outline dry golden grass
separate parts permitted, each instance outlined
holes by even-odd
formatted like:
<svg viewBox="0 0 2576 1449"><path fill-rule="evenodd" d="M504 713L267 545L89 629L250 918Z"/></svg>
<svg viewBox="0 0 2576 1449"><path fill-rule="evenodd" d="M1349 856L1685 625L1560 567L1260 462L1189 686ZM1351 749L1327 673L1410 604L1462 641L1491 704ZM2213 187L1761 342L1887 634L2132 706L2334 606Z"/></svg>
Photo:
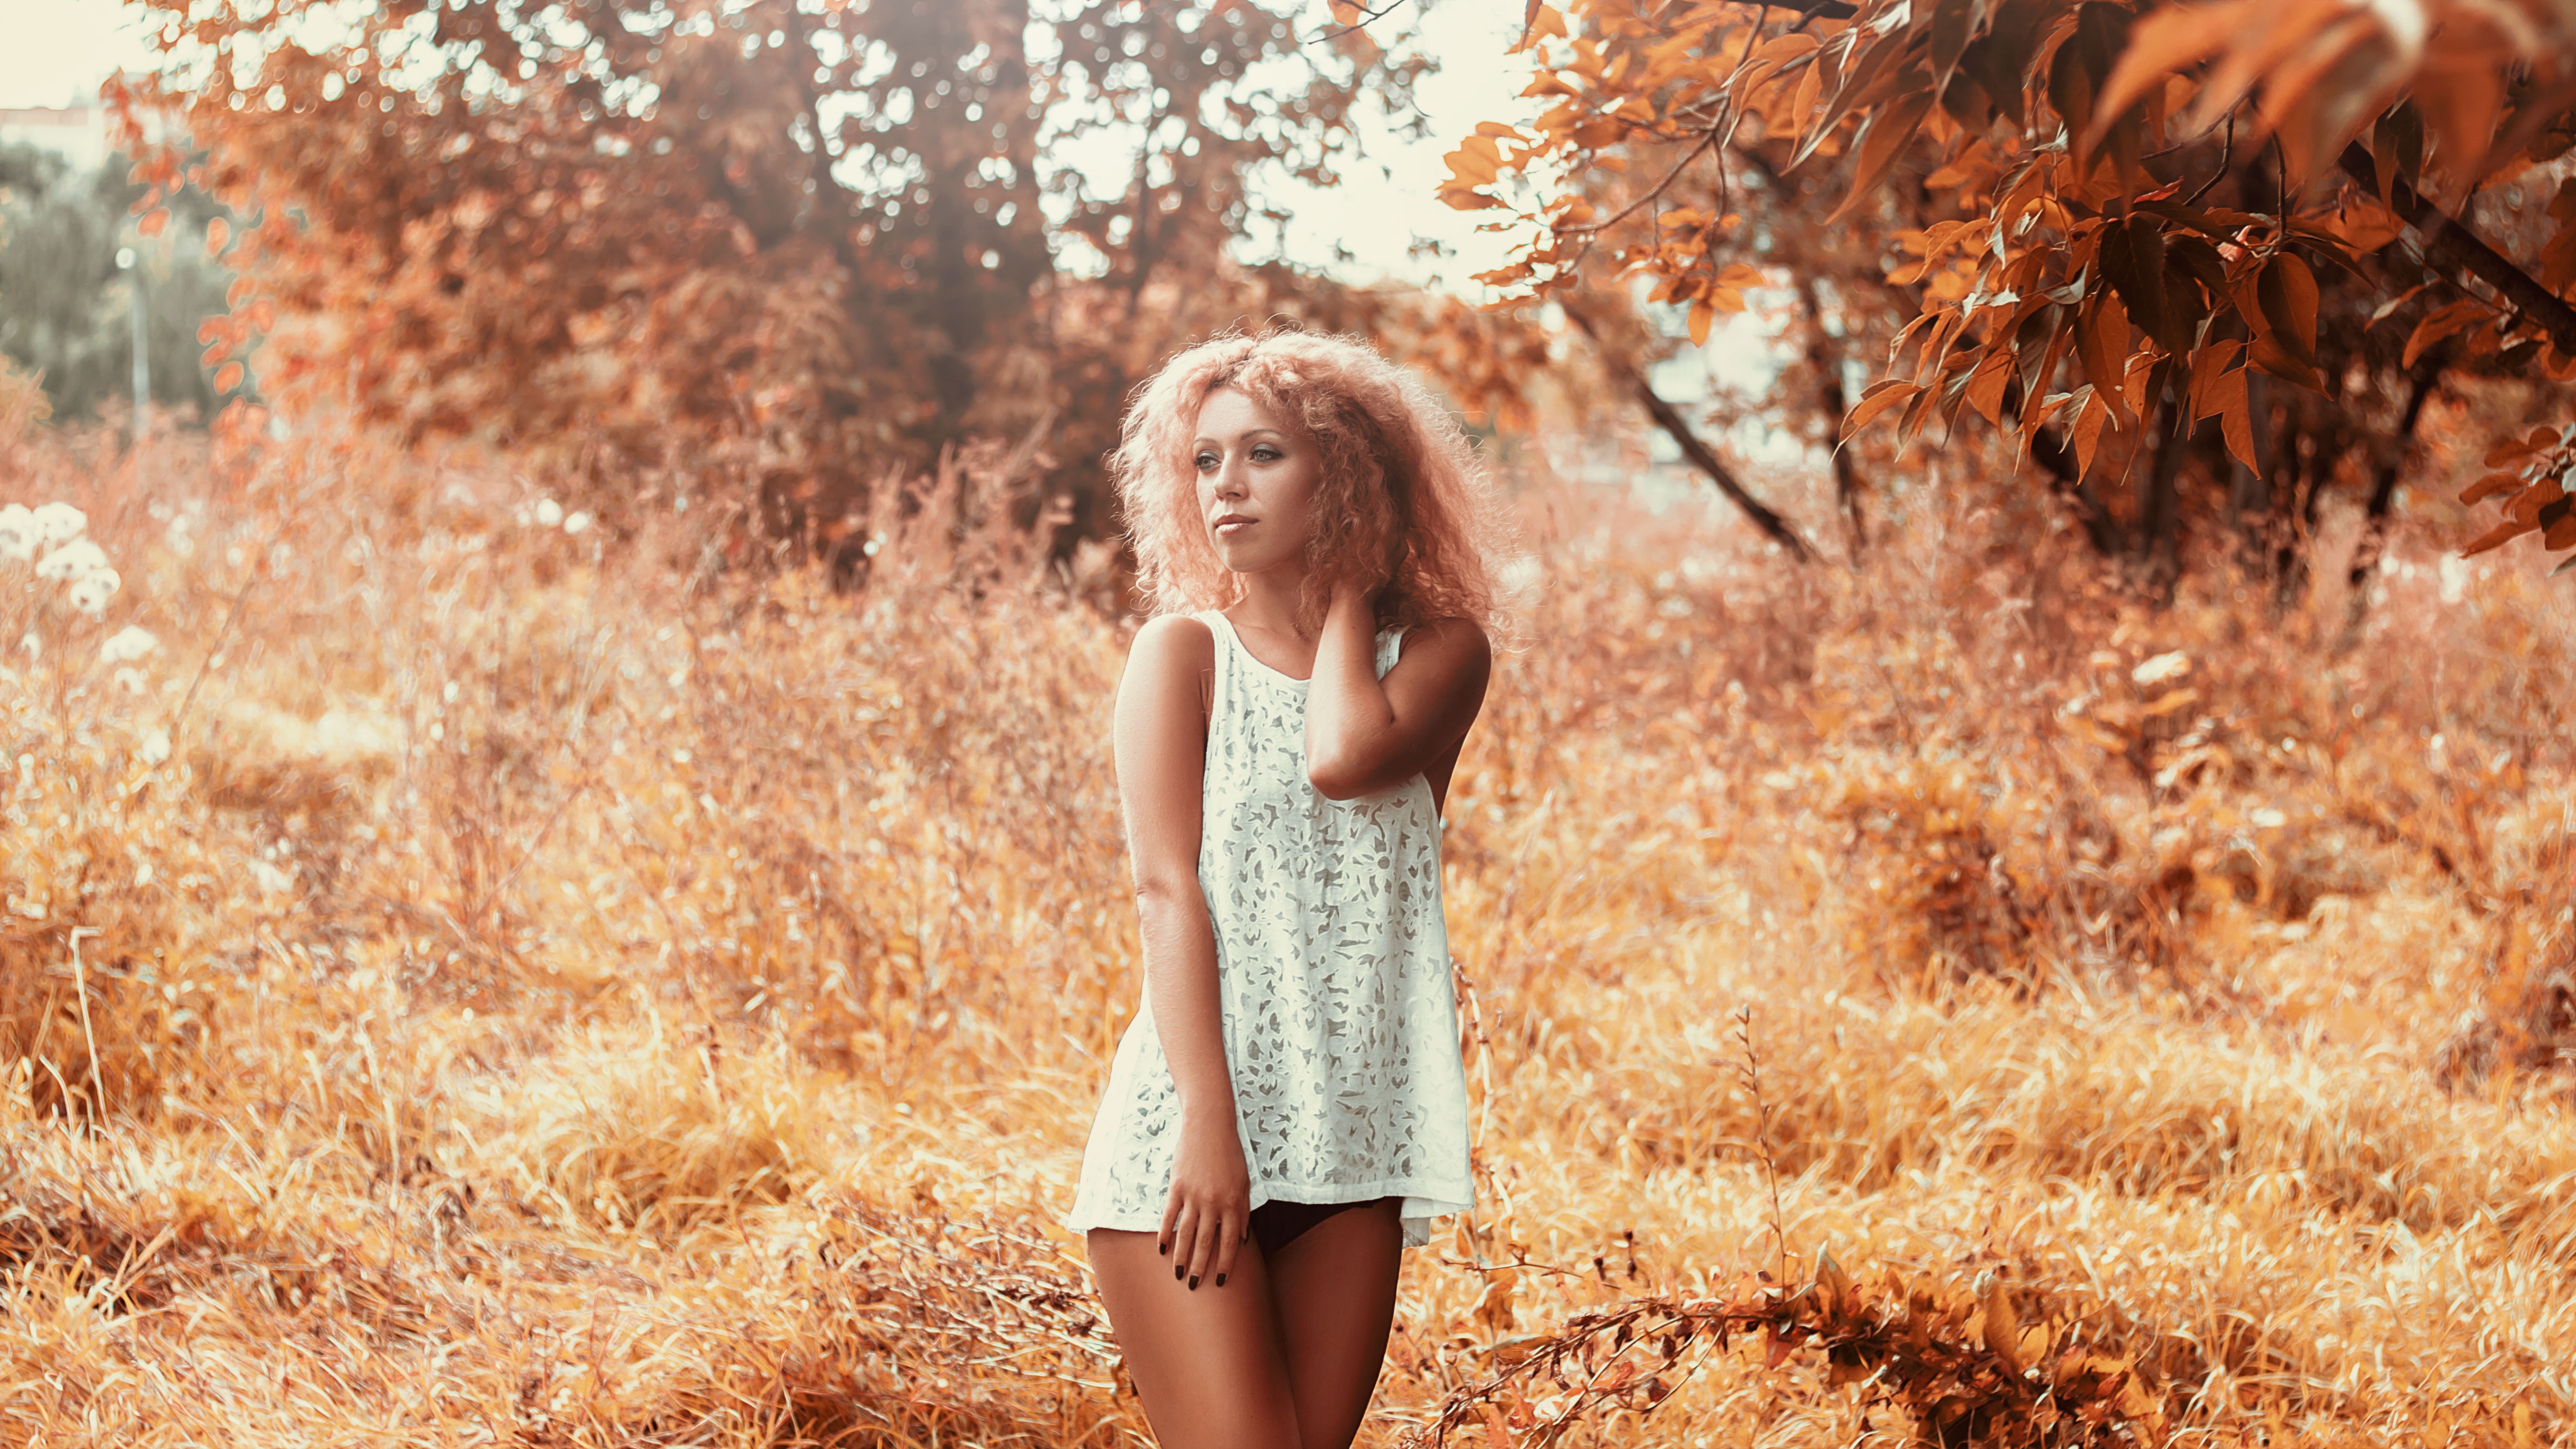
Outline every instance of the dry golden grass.
<svg viewBox="0 0 2576 1449"><path fill-rule="evenodd" d="M749 567L727 529L545 527L503 471L433 466L317 435L244 465L164 452L147 487L102 442L0 420L0 501L78 503L125 586L97 621L0 561L1 694L0 1440L54 1444L1124 1444L1143 1431L1061 1228L1093 1097L1138 982L1104 728L1125 639L1096 559L1051 571L985 526L965 469L886 534L860 592L795 567ZM1389 1440L1577 1314L1651 1293L1710 1296L1763 1267L1803 1280L1824 1248L1864 1286L1895 1280L2110 1345L2151 1389L2174 1441L2537 1445L2576 1433L2576 1138L2557 1052L2576 1041L2568 908L2570 603L2542 581L2400 548L2357 646L2339 649L2340 598L2275 617L2211 582L2157 614L2111 596L2042 517L1958 516L1926 504L1865 575L1797 575L1730 548L1700 516L1536 489L1526 651L1508 655L1449 802L1449 920L1473 1001L1485 1209L1409 1266L1376 1440ZM1573 1437L1642 1444L1898 1442L1916 1423L1824 1361L1695 1347L1657 1409L1605 1408ZM97 649L128 624L160 640L122 681ZM1749 1008L1763 1101L1749 1092L1736 1009Z"/></svg>

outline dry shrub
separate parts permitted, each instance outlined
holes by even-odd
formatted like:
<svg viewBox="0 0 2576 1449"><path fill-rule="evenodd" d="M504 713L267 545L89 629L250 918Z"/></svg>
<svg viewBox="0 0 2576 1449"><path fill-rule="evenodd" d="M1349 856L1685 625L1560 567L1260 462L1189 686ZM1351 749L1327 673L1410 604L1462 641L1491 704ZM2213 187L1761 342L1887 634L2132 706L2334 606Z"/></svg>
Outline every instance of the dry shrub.
<svg viewBox="0 0 2576 1449"><path fill-rule="evenodd" d="M1826 1388L1857 1385L1865 1401L1908 1416L1925 1442L2033 1449L2037 1446L2153 1444L2165 1439L2164 1384L2198 1368L2191 1345L2143 1331L2116 1311L2034 1282L2015 1283L2009 1261L1919 1278L1891 1271L1874 1283L1857 1282L1823 1251L1796 1285L1749 1273L1726 1295L1689 1298L1658 1295L1631 1297L1606 1311L1578 1313L1557 1328L1497 1346L1492 1374L1451 1394L1429 1425L1406 1442L1437 1445L1464 1428L1484 1429L1488 1441L1551 1446L1606 1409L1641 1417L1662 1406L1705 1355L1725 1355L1739 1338L1773 1370L1801 1351L1823 1358Z"/></svg>
<svg viewBox="0 0 2576 1449"><path fill-rule="evenodd" d="M462 1147L456 1169L496 1179L516 1198L555 1221L586 1221L665 1238L709 1218L729 1220L753 1205L783 1201L809 1183L822 1161L825 1102L781 1043L746 1045L710 1030L682 1033L656 1018L614 1031L597 1028L559 1046L541 1062L519 1063L508 1074L457 1087L454 1123Z"/></svg>
<svg viewBox="0 0 2576 1449"><path fill-rule="evenodd" d="M219 1011L220 991L205 958L221 917L255 886L225 854L191 830L191 812L152 763L157 737L105 675L68 665L36 679L41 661L24 672L0 665L0 733L14 768L0 768L0 820L8 845L0 854L0 1062L23 1062L33 1074L30 1090L51 1109L98 1117L110 1112L154 1114L167 1091L187 1078ZM77 625L44 633L58 653L96 643ZM14 618L0 607L0 632L19 633L69 620ZM0 562L0 587L17 585L26 565ZM50 710L31 684L54 694Z"/></svg>
<svg viewBox="0 0 2576 1449"><path fill-rule="evenodd" d="M247 1445L308 1443L322 1424L341 1437L398 1436L440 1419L511 1442L580 1444L817 1442L889 1446L942 1440L1112 1444L1131 1420L1099 1406L1111 1391L1107 1336L1077 1270L1022 1213L996 1203L951 1220L924 1194L894 1209L846 1192L766 1210L671 1279L645 1260L623 1266L509 1229L520 1208L433 1173L410 1178L402 1195L344 1163L272 1154L225 1135L172 1137L141 1151L32 1130L24 1093L0 1104L0 1291L11 1310L0 1333L0 1422L40 1443L122 1429L157 1441L204 1442L220 1430ZM138 1348L170 1371L140 1375L108 1367ZM290 1322L304 1327L237 1353L229 1344ZM1005 1361L988 1358L996 1339L1013 1347Z"/></svg>

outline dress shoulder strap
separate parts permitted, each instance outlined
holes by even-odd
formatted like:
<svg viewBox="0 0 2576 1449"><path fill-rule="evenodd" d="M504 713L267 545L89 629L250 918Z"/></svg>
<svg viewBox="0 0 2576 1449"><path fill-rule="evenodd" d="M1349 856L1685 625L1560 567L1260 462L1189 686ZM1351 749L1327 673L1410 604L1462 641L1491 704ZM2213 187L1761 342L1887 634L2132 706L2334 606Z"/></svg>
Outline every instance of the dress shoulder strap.
<svg viewBox="0 0 2576 1449"><path fill-rule="evenodd" d="M1230 622L1219 609L1195 611L1190 617L1197 619L1208 629L1212 637L1212 668L1203 702L1203 720L1211 729L1227 695L1227 689L1233 670L1230 655L1239 645L1235 640Z"/></svg>
<svg viewBox="0 0 2576 1449"><path fill-rule="evenodd" d="M1381 679L1393 668L1400 656L1400 642L1406 631L1402 626L1380 633L1377 644L1376 673Z"/></svg>

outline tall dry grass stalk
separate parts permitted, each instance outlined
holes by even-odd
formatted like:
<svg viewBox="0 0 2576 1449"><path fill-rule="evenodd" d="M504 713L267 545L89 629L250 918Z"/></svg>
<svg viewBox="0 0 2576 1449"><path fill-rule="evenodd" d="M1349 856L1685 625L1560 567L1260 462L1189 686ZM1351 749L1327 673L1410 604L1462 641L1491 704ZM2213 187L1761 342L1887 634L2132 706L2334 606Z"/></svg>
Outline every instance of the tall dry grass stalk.
<svg viewBox="0 0 2576 1449"><path fill-rule="evenodd" d="M432 465L324 433L139 483L102 441L4 419L0 503L72 502L124 583L98 618L0 560L0 820L0 1438L44 1444L1122 1444L1143 1434L1059 1211L1107 1057L1139 981L1104 726L1126 635L1105 556L1052 565L1009 531L990 458L882 496L863 588L745 555L702 515L575 530L503 469ZM1436 1421L1497 1444L1563 1419L1570 1442L1844 1444L1993 1431L2099 1399L2102 1423L2185 1442L2542 1444L2576 1432L2576 1146L2560 1052L2576 1043L2568 909L2570 604L2524 574L2392 552L2360 647L2340 649L2341 599L2268 615L2214 567L2168 612L2125 604L2046 520L1923 506L1867 574L1786 571L1728 543L1721 522L1533 484L1524 652L1506 657L1448 804L1449 918L1474 1005L1483 1206L1409 1266L1374 1443ZM1606 1368L1617 1326L1672 1353L1651 1377ZM1759 1104L1730 1018L1759 1019Z"/></svg>

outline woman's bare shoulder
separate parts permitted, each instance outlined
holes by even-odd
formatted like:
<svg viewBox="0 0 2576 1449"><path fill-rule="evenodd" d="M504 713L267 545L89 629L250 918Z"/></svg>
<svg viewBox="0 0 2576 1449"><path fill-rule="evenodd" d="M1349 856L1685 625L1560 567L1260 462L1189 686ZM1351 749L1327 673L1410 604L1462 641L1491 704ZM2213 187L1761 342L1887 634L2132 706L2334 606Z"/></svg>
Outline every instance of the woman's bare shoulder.
<svg viewBox="0 0 2576 1449"><path fill-rule="evenodd" d="M1419 648L1462 660L1472 659L1491 663L1492 642L1481 624L1467 616L1450 616L1433 620L1407 629L1399 642L1399 658L1409 656Z"/></svg>
<svg viewBox="0 0 2576 1449"><path fill-rule="evenodd" d="M1153 617L1141 625L1131 643L1128 658L1128 670L1159 676L1187 678L1213 668L1215 643L1212 629L1205 620L1191 615L1169 614Z"/></svg>

